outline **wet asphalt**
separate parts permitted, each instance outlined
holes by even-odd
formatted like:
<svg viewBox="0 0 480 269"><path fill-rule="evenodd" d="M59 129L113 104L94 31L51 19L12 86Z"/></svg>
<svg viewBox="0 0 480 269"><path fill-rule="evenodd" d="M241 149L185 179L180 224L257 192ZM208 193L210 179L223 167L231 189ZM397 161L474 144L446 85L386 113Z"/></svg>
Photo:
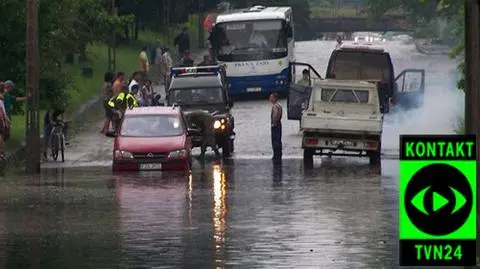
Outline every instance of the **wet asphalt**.
<svg viewBox="0 0 480 269"><path fill-rule="evenodd" d="M391 52L397 73L404 68L426 68L427 102L423 110L386 116L385 120L382 165L377 167L368 165L368 160L357 158L316 158L314 168L303 167L298 122L283 120L284 161L281 165L272 165L269 127L270 105L264 100L236 102L233 111L236 121L235 155L229 161L218 161L208 157L204 164L195 160L192 172L151 172L111 174L112 140L99 134L101 123L91 125L86 132L75 136L67 150L65 163L45 162L42 174L34 178L12 173L7 175L0 185L0 268L269 268L398 268L397 229L398 133L454 133L456 112L462 109L459 93L450 90L455 84L455 63L441 55L429 56L416 53L414 46L395 41L383 45ZM327 41L297 42L297 60L312 63L322 75L335 42Z"/></svg>

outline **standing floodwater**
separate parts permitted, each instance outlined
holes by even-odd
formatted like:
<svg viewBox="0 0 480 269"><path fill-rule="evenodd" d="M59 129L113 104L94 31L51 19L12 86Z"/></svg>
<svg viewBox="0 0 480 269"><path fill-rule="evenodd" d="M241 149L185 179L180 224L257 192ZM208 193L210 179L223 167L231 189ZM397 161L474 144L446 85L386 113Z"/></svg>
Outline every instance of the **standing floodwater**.
<svg viewBox="0 0 480 269"><path fill-rule="evenodd" d="M101 122L72 140L66 156L66 164L46 163L44 173L36 179L9 174L0 184L1 205L0 214L0 268L124 268L333 268L346 269L397 268L397 234L398 160L385 158L381 168L369 166L367 160L356 158L316 158L313 170L303 167L298 122L283 120L283 164L278 166L271 163L270 126L270 105L267 100L236 102L233 107L236 133L234 158L227 163L216 163L209 158L203 166L195 159L191 174L158 172L111 175L112 140L97 133ZM388 42L384 45L391 53L397 71L407 68L426 69L426 106L422 111L386 116L382 145L385 151L398 156L398 134L405 132L453 132L455 112L463 106L452 87L455 81L454 73L455 65L447 56L428 56L417 53L412 45L406 45L399 42ZM311 41L297 43L297 60L312 63L323 76L331 51L335 46L335 41Z"/></svg>

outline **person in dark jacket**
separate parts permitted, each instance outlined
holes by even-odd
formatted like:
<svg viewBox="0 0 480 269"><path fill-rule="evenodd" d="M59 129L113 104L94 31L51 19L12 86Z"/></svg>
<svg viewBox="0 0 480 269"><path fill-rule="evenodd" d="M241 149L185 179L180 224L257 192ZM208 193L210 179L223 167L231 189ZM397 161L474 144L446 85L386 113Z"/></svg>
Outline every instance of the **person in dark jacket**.
<svg viewBox="0 0 480 269"><path fill-rule="evenodd" d="M194 61L190 56L190 55L189 51L185 51L183 56L180 61L180 67L193 67L194 65Z"/></svg>
<svg viewBox="0 0 480 269"><path fill-rule="evenodd" d="M178 51L181 58L183 56L185 52L190 50L190 38L187 32L187 28L185 27L184 26L181 33L175 37L174 41L174 45L177 46L178 46Z"/></svg>
<svg viewBox="0 0 480 269"><path fill-rule="evenodd" d="M216 156L220 155L217 145L216 141L214 125L214 120L211 114L207 112L199 110L200 111L195 111L189 112L186 116L189 126L200 129L201 137L201 152L200 156L202 159L205 155L208 146L214 151Z"/></svg>

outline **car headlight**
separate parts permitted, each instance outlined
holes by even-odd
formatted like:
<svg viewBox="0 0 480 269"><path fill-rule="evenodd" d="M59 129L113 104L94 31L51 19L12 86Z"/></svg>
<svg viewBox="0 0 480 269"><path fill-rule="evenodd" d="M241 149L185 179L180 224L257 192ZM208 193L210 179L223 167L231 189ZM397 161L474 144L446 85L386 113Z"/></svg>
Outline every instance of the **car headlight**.
<svg viewBox="0 0 480 269"><path fill-rule="evenodd" d="M114 154L115 159L132 159L134 158L132 153L128 152L129 151L120 150L116 150Z"/></svg>
<svg viewBox="0 0 480 269"><path fill-rule="evenodd" d="M182 157L186 156L187 152L185 149L180 149L182 150L176 150L169 153L168 157L171 158L175 158Z"/></svg>
<svg viewBox="0 0 480 269"><path fill-rule="evenodd" d="M226 119L217 119L219 120L215 120L214 125L214 129L220 129L224 130L226 125Z"/></svg>

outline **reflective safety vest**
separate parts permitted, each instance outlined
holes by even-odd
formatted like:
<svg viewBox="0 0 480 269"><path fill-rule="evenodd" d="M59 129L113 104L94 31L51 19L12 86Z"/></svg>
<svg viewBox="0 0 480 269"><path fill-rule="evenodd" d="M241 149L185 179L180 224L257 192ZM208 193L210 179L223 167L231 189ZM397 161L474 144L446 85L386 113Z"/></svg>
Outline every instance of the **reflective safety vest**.
<svg viewBox="0 0 480 269"><path fill-rule="evenodd" d="M107 104L108 104L109 107L113 108L115 107L115 103L116 97L115 95L114 97L110 98Z"/></svg>
<svg viewBox="0 0 480 269"><path fill-rule="evenodd" d="M109 100L108 104L111 108L115 108L116 101L123 101L125 98L125 94L124 92L120 92L118 95L114 96Z"/></svg>
<svg viewBox="0 0 480 269"><path fill-rule="evenodd" d="M108 102L108 104L111 108L115 108L115 105L117 101L121 101L122 102L125 100L129 101L131 100L133 104L134 107L138 107L139 105L139 104L135 97L130 93L125 94L123 91L116 96L112 97Z"/></svg>
<svg viewBox="0 0 480 269"><path fill-rule="evenodd" d="M132 101L134 107L138 107L139 105L139 103L137 99L130 93L129 93L127 94L126 95L126 100L128 101ZM122 99L123 101L123 96Z"/></svg>

